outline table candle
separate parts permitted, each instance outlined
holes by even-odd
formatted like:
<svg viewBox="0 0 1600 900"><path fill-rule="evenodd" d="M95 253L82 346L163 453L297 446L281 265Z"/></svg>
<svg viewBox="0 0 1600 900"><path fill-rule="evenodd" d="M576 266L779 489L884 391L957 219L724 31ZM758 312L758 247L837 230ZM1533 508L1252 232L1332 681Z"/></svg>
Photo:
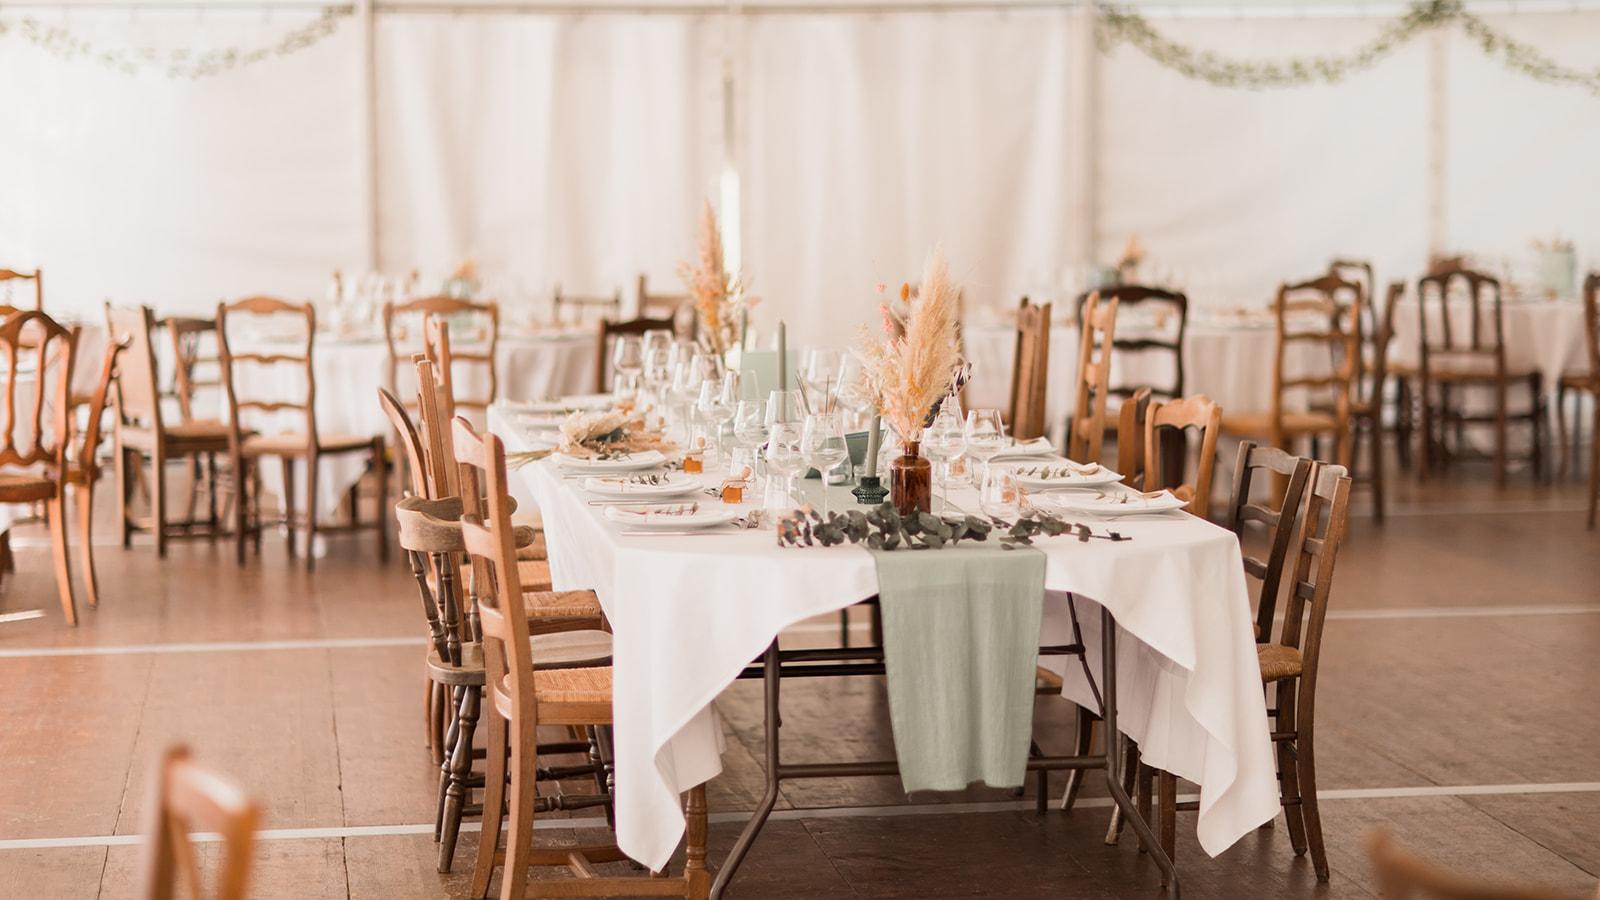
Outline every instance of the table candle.
<svg viewBox="0 0 1600 900"><path fill-rule="evenodd" d="M876 477L877 463L880 449L881 415L873 415L869 431L866 464L866 478Z"/></svg>
<svg viewBox="0 0 1600 900"><path fill-rule="evenodd" d="M786 353L786 324L780 320L778 324L777 339L777 384L780 395L787 390ZM787 413L786 409L780 412Z"/></svg>

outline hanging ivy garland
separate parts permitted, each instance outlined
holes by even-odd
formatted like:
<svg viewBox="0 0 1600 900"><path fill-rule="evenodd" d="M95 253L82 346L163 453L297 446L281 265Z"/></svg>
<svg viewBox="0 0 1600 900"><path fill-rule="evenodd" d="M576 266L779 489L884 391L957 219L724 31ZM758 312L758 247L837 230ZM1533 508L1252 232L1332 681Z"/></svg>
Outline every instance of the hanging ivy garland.
<svg viewBox="0 0 1600 900"><path fill-rule="evenodd" d="M1154 61L1186 77L1223 87L1256 89L1337 83L1357 72L1369 69L1423 31L1459 22L1467 34L1477 42L1485 54L1499 59L1506 67L1543 82L1579 86L1600 97L1600 68L1585 70L1561 65L1536 49L1500 33L1466 10L1463 0L1418 0L1399 18L1385 26L1376 38L1350 53L1337 56L1317 56L1274 61L1244 61L1225 58L1210 51L1198 51L1162 35L1149 21L1129 7L1103 3L1097 6L1096 41L1103 52L1126 42Z"/></svg>
<svg viewBox="0 0 1600 900"><path fill-rule="evenodd" d="M315 45L334 33L342 19L354 13L351 6L324 7L316 18L284 33L269 43L254 47L233 46L196 51L184 48L162 50L152 47L129 47L101 48L62 24L48 24L30 15L14 21L0 20L0 38L12 34L63 60L92 60L124 74L134 75L147 71L160 71L168 77L196 79L219 75L272 58L285 57Z"/></svg>

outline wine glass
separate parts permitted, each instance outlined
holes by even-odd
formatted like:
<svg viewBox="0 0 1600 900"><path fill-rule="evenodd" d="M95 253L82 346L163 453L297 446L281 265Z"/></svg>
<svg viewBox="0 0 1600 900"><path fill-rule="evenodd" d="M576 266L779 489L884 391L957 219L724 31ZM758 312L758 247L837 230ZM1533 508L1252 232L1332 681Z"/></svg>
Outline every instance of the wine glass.
<svg viewBox="0 0 1600 900"><path fill-rule="evenodd" d="M804 423L801 440L803 455L807 465L818 470L821 475L824 518L828 513L828 478L830 473L848 458L848 452L841 414L834 412L808 414Z"/></svg>
<svg viewBox="0 0 1600 900"><path fill-rule="evenodd" d="M794 477L805 470L807 464L803 450L803 426L793 421L773 423L769 430L765 453L768 467L772 472L784 478L784 495L783 502L787 504L793 502L795 496Z"/></svg>
<svg viewBox="0 0 1600 900"><path fill-rule="evenodd" d="M611 360L614 372L637 375L643 371L645 362L644 343L640 336L624 335L616 338L613 344Z"/></svg>
<svg viewBox="0 0 1600 900"><path fill-rule="evenodd" d="M641 377L638 372L627 372L618 370L613 373L611 385L611 391L615 401L635 401L640 391Z"/></svg>
<svg viewBox="0 0 1600 900"><path fill-rule="evenodd" d="M835 395L840 404L853 414L858 422L866 418L874 399L865 365L859 356L853 353L844 354L840 362L838 377L838 385Z"/></svg>
<svg viewBox="0 0 1600 900"><path fill-rule="evenodd" d="M684 431L686 441L692 448L694 436L694 407L698 399L704 379L704 368L698 353L680 356L674 367L671 388L672 408Z"/></svg>
<svg viewBox="0 0 1600 900"><path fill-rule="evenodd" d="M757 450L766 443L769 429L766 413L767 402L759 400L740 400L735 406L733 417L733 437L736 450L741 451L753 469Z"/></svg>
<svg viewBox="0 0 1600 900"><path fill-rule="evenodd" d="M957 410L949 406L942 408L932 424L924 430L921 446L922 451L935 465L935 477L941 484L941 508L948 507L949 474L950 462L964 451L966 444L964 424Z"/></svg>
<svg viewBox="0 0 1600 900"><path fill-rule="evenodd" d="M721 380L707 380L702 383L695 409L711 433L713 446L712 453L715 459L721 459L722 447L721 434L723 428L733 416L738 393L737 373L725 373Z"/></svg>
<svg viewBox="0 0 1600 900"><path fill-rule="evenodd" d="M840 383L840 369L844 355L839 349L814 347L803 350L799 378L809 393L812 408L817 412L832 412L835 404Z"/></svg>
<svg viewBox="0 0 1600 900"><path fill-rule="evenodd" d="M673 343L673 332L669 329L648 329L643 332L641 338L641 344L646 355L656 350L668 351Z"/></svg>
<svg viewBox="0 0 1600 900"><path fill-rule="evenodd" d="M805 406L802 392L795 388L783 391L771 391L768 398L766 416L768 426L783 423L803 424Z"/></svg>
<svg viewBox="0 0 1600 900"><path fill-rule="evenodd" d="M1009 444L999 409L974 409L968 413L965 422L965 435L967 449L971 455L982 462L986 481L992 458L1002 451Z"/></svg>
<svg viewBox="0 0 1600 900"><path fill-rule="evenodd" d="M1015 522L1022 514L1024 507L1023 492L1013 470L1005 468L986 470L983 478L979 498L980 507L983 513L993 519L998 519L1010 523Z"/></svg>

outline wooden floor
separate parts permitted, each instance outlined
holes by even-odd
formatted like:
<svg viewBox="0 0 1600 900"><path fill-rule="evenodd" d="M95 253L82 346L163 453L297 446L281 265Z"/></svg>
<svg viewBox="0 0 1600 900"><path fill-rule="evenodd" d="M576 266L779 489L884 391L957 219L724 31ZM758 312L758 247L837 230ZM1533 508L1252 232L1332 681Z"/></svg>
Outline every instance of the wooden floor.
<svg viewBox="0 0 1600 900"><path fill-rule="evenodd" d="M74 630L61 623L41 528L16 531L18 573L6 581L0 611L43 607L46 618L0 627L0 897L128 897L136 890L146 782L158 750L172 741L190 742L199 758L230 773L265 803L268 819L257 872L260 897L397 898L461 896L477 836L464 834L455 875L436 875L431 834L433 776L420 735L421 622L416 594L399 561L380 568L368 540L338 539L314 576L285 561L281 542L269 538L265 559L236 567L229 546L179 544L163 565L149 545L99 547L104 602ZM1595 889L1600 854L1600 536L1582 530L1582 490L1574 483L1494 489L1482 473L1466 469L1448 485L1397 478L1391 519L1381 527L1361 517L1341 558L1319 702L1319 762L1333 881L1319 887L1307 859L1293 857L1282 825L1249 835L1218 859L1207 858L1194 842L1192 818L1180 822L1179 864L1188 897L1368 897L1375 889L1359 848L1362 830L1382 823L1416 849L1470 875L1538 880L1576 892ZM891 779L792 783L731 893L746 898L951 897L1161 897L1154 868L1131 844L1104 846L1105 794L1095 782L1077 811L1040 816L1002 790L906 797ZM819 680L785 687L786 757L888 753L882 684ZM724 774L710 786L714 861L725 852L761 786L759 687L742 683L718 701L730 732ZM1071 715L1063 701L1043 699L1037 717L1046 748L1064 749ZM833 640L828 621L792 634L793 641ZM560 827L540 834L551 840L571 839L577 832Z"/></svg>

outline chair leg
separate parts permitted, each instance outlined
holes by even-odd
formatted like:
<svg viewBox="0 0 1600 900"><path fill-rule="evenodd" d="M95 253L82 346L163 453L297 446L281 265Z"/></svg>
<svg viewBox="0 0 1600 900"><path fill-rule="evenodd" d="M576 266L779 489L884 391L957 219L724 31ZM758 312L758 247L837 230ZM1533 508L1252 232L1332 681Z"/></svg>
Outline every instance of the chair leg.
<svg viewBox="0 0 1600 900"><path fill-rule="evenodd" d="M1316 783L1311 704L1307 703L1304 710L1304 723L1296 722L1295 753L1301 816L1304 820L1305 838L1308 843L1314 869L1319 882L1328 883L1330 875L1322 833Z"/></svg>
<svg viewBox="0 0 1600 900"><path fill-rule="evenodd" d="M306 568L308 572L315 569L318 508L319 455L312 453L307 459L306 492L306 546L305 550Z"/></svg>
<svg viewBox="0 0 1600 900"><path fill-rule="evenodd" d="M1508 465L1508 432L1507 387L1503 381L1496 385L1495 453L1495 477L1497 486L1504 487L1507 481Z"/></svg>
<svg viewBox="0 0 1600 900"><path fill-rule="evenodd" d="M1137 808L1140 814L1148 823L1151 819L1153 792L1153 780L1154 770L1141 762L1136 769L1137 776L1136 781L1137 792L1135 796ZM1141 834L1139 841L1140 852L1147 852L1146 842Z"/></svg>
<svg viewBox="0 0 1600 900"><path fill-rule="evenodd" d="M298 553L296 518L294 456L286 455L281 458L283 474L283 492L284 524L287 541L286 545L287 553L290 558L295 558Z"/></svg>
<svg viewBox="0 0 1600 900"><path fill-rule="evenodd" d="M469 894L475 900L487 898L499 844L506 791L507 747L506 722L492 704L486 704L488 711L486 746L486 774L481 831Z"/></svg>
<svg viewBox="0 0 1600 900"><path fill-rule="evenodd" d="M1370 461L1375 520L1380 523L1384 522L1385 510L1385 458L1383 450L1383 430L1381 418L1373 418L1371 422Z"/></svg>
<svg viewBox="0 0 1600 900"><path fill-rule="evenodd" d="M535 821L537 745L534 730L528 722L511 722L510 766L512 774L510 790L510 824L500 896L502 900L523 900L526 893L526 882L533 855L532 839Z"/></svg>
<svg viewBox="0 0 1600 900"><path fill-rule="evenodd" d="M78 531L83 558L82 565L87 600L90 608L98 608L99 602L97 575L95 567L92 533L93 529L93 503L95 482L91 479L76 487Z"/></svg>
<svg viewBox="0 0 1600 900"><path fill-rule="evenodd" d="M131 513L129 501L132 484L129 475L131 452L122 446L118 446L114 455L115 464L114 468L120 527L120 539L124 548L130 547L132 534Z"/></svg>
<svg viewBox="0 0 1600 900"><path fill-rule="evenodd" d="M1589 500L1587 526L1588 530L1595 530L1597 523L1597 506L1600 506L1600 393L1594 397L1593 421L1591 431L1591 449L1589 465Z"/></svg>
<svg viewBox="0 0 1600 900"><path fill-rule="evenodd" d="M251 500L248 480L251 476L250 468L239 455L233 455L231 460L235 482L235 507L234 511L236 552L237 564L244 565L246 556L246 545L249 538L248 522Z"/></svg>
<svg viewBox="0 0 1600 900"><path fill-rule="evenodd" d="M450 872L467 796L472 764L472 745L479 712L480 690L470 687L465 689L457 717L458 721L457 739L452 749L448 791L443 812L443 828L437 868L442 873Z"/></svg>
<svg viewBox="0 0 1600 900"><path fill-rule="evenodd" d="M1088 710L1078 706L1076 717L1076 734L1073 754L1077 756L1085 756L1090 753L1098 723L1098 719L1090 715ZM1067 780L1062 805L1062 810L1071 811L1083 782L1084 770L1073 769L1068 771Z"/></svg>
<svg viewBox="0 0 1600 900"><path fill-rule="evenodd" d="M1159 839L1163 850L1169 859L1175 863L1176 807L1176 777L1171 773L1161 770L1158 780L1158 798L1160 825Z"/></svg>
<svg viewBox="0 0 1600 900"><path fill-rule="evenodd" d="M380 437L375 441L373 463L373 469L377 476L377 505L374 525L376 529L380 561L385 562L389 561L388 510L388 481L385 471L385 445ZM358 504L352 506L353 521L359 515Z"/></svg>
<svg viewBox="0 0 1600 900"><path fill-rule="evenodd" d="M215 538L219 523L219 510L217 500L218 481L215 454L207 453L205 457L206 485L209 534L211 539Z"/></svg>
<svg viewBox="0 0 1600 900"><path fill-rule="evenodd" d="M64 616L68 625L75 626L77 622L74 593L70 570L65 510L64 486L47 503L47 515L55 567L55 574Z"/></svg>
<svg viewBox="0 0 1600 900"><path fill-rule="evenodd" d="M1296 856L1303 855L1307 848L1301 805L1292 802L1300 797L1296 757L1289 742L1276 742L1277 762L1281 798L1292 847ZM1276 731L1292 731L1295 727L1295 683L1286 681L1279 683L1277 699Z"/></svg>
<svg viewBox="0 0 1600 900"><path fill-rule="evenodd" d="M441 757L438 767L434 840L438 842L442 840L449 789L452 780L453 752L458 741L461 725L460 712L464 705L466 688L441 686L443 694L441 704L448 721L441 743Z"/></svg>
<svg viewBox="0 0 1600 900"><path fill-rule="evenodd" d="M1410 470L1412 466L1413 414L1413 397L1409 379L1401 378L1397 380L1396 407L1396 422L1397 448L1400 466L1404 470ZM1381 427L1381 415L1378 426Z"/></svg>
<svg viewBox="0 0 1600 900"><path fill-rule="evenodd" d="M156 545L158 558L164 559L167 555L167 540L165 510L166 486L166 460L157 441L157 447L151 455L150 522Z"/></svg>
<svg viewBox="0 0 1600 900"><path fill-rule="evenodd" d="M427 683L427 740L432 764L436 766L442 765L444 758L445 711L444 688L430 679Z"/></svg>
<svg viewBox="0 0 1600 900"><path fill-rule="evenodd" d="M1556 424L1556 444L1559 452L1556 470L1558 480L1564 480L1569 477L1573 461L1567 439L1566 406L1566 388L1564 384L1558 384L1555 404ZM1575 430L1577 424L1575 420L1574 425Z"/></svg>

